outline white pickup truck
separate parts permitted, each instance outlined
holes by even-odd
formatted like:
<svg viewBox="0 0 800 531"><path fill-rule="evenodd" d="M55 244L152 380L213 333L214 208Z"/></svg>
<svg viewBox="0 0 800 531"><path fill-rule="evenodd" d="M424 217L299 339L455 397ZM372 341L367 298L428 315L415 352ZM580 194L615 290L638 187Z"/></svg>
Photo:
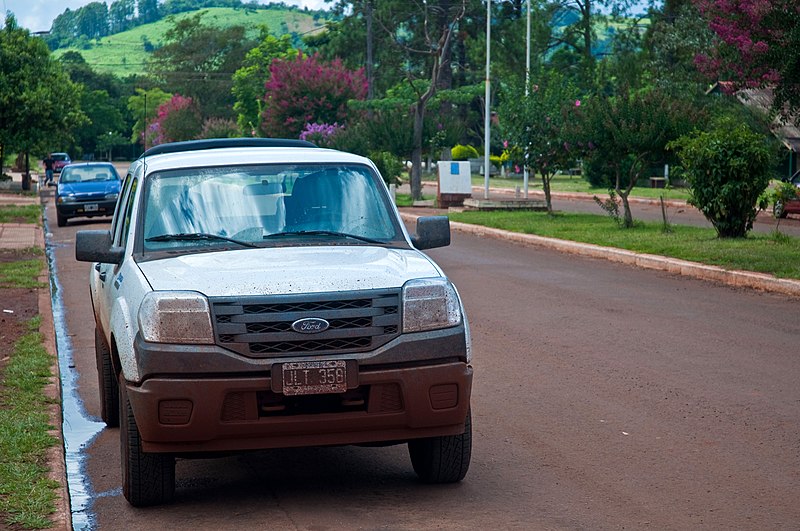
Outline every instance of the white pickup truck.
<svg viewBox="0 0 800 531"><path fill-rule="evenodd" d="M89 281L96 328L96 351L103 420L109 426L120 426L123 493L134 507L171 502L175 491L175 457L298 446L407 443L413 468L424 483L453 483L464 479L471 457L470 399L472 378L470 332L460 297L439 266L419 250L450 244L449 221L440 216L418 218L415 236L408 235L375 165L369 159L300 141L273 139L221 139L164 144L150 149L131 166L124 180L110 230L79 231L76 243L76 259L93 263Z"/></svg>

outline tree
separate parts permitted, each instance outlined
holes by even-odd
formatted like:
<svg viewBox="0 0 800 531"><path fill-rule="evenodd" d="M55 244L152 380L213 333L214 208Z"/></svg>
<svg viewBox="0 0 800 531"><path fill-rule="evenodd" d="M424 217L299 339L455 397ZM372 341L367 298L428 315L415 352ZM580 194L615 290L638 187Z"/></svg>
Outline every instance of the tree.
<svg viewBox="0 0 800 531"><path fill-rule="evenodd" d="M420 4L412 4L405 2L387 2L383 5L394 4L376 13L378 20L384 30L392 34L394 42L406 53L412 55L420 55L430 61L426 64L429 82L424 90L418 85L412 84L417 74L411 70L407 71L407 78L416 93L416 101L410 106L413 119L413 142L411 178L411 194L413 199L421 199L422 193L421 177L424 127L427 104L439 89L443 88L443 76L450 76L453 37L457 25L466 13L466 0L456 1L443 0L436 2L427 2ZM413 23L420 29L417 43L404 43L403 33L409 26L391 26L387 23L398 19Z"/></svg>
<svg viewBox="0 0 800 531"><path fill-rule="evenodd" d="M624 210L623 226L630 229L634 224L628 198L632 190L649 165L663 159L667 143L690 131L702 114L659 90L632 92L621 90L618 96L599 96L591 98L581 106L584 112L576 139L585 147L585 158L599 166L608 168L613 176L612 187L623 203Z"/></svg>
<svg viewBox="0 0 800 531"><path fill-rule="evenodd" d="M147 146L154 146L162 143L191 140L196 138L201 134L203 125L199 111L191 98L175 94L171 99L158 107L155 119L149 123L145 133Z"/></svg>
<svg viewBox="0 0 800 531"><path fill-rule="evenodd" d="M267 136L281 136L297 138L307 123L343 124L348 120L347 101L353 99L363 99L366 94L366 83L362 69L354 72L346 69L338 59L326 64L317 56L298 56L292 60L275 59L270 66L270 78L266 85L261 128Z"/></svg>
<svg viewBox="0 0 800 531"><path fill-rule="evenodd" d="M112 33L117 33L125 31L133 26L135 18L135 0L114 0L109 7L109 22Z"/></svg>
<svg viewBox="0 0 800 531"><path fill-rule="evenodd" d="M143 143L145 148L150 147L145 141L144 133L147 125L156 114L158 107L172 98L172 94L167 93L159 88L155 88L148 90L137 88L135 95L128 97L128 108L135 119L131 135L131 142L138 143Z"/></svg>
<svg viewBox="0 0 800 531"><path fill-rule="evenodd" d="M500 109L499 115L504 133L513 147L514 162L527 167L540 174L548 212L552 214L552 206L550 190L550 180L557 170L566 168L577 155L576 150L570 151L569 141L572 136L571 132L575 122L574 111L580 104L578 89L556 71L542 71L534 76L526 96L518 96L525 91L519 88L513 90L514 96L509 95Z"/></svg>
<svg viewBox="0 0 800 531"><path fill-rule="evenodd" d="M267 26L261 26L260 43L255 47L248 51L241 67L234 73L232 90L235 100L233 109L237 114L237 123L242 131L249 134L260 127L264 87L270 76L270 65L274 59L290 59L300 53L292 47L290 38L287 34L278 38L269 34Z"/></svg>
<svg viewBox="0 0 800 531"><path fill-rule="evenodd" d="M168 90L191 97L200 108L203 116L233 117L233 107L234 101L232 92L234 72L241 66L247 52L256 44L246 38L244 26L233 26L225 28L219 28L201 23L204 11L174 22L173 26L164 34L165 44L153 53L149 69L157 77L164 80L164 85Z"/></svg>
<svg viewBox="0 0 800 531"><path fill-rule="evenodd" d="M71 82L59 63L51 58L47 45L40 39L31 36L27 30L19 28L13 15L9 15L6 19L4 28L0 32L0 144L5 149L18 150L26 154L49 151L68 140L73 127L80 125L85 119L78 105L80 87ZM26 167L23 189L30 189L29 168Z"/></svg>
<svg viewBox="0 0 800 531"><path fill-rule="evenodd" d="M705 52L713 47L713 35L691 0L685 0L679 6L675 1L665 3L663 13L654 13L653 22L647 30L643 45L647 53L645 58L650 82L663 89L678 94L697 94L705 98L704 92L707 87L707 79L697 68L695 60L698 55Z"/></svg>
<svg viewBox="0 0 800 531"><path fill-rule="evenodd" d="M112 134L116 137L122 136L125 126L122 114L117 107L117 102L111 98L107 92L102 90L82 90L80 101L81 108L87 117L87 121L82 127L75 129L75 141L80 148L81 152L85 154L106 150L109 148L97 146L98 139L104 139Z"/></svg>
<svg viewBox="0 0 800 531"><path fill-rule="evenodd" d="M156 21L160 19L158 0L137 0L137 6L138 18L140 24L145 24Z"/></svg>
<svg viewBox="0 0 800 531"><path fill-rule="evenodd" d="M698 55L697 62L702 70L715 78L733 82L734 89L748 87L774 87L775 100L774 107L776 111L787 114L800 112L800 55L800 4L795 0L695 0L700 11L719 40L718 46L708 54Z"/></svg>

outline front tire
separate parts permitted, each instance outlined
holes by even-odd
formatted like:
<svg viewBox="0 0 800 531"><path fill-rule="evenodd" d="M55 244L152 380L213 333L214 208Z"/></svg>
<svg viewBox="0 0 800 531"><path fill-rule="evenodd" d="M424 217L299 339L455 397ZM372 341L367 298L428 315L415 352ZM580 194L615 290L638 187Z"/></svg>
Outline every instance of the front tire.
<svg viewBox="0 0 800 531"><path fill-rule="evenodd" d="M120 391L120 433L123 495L133 507L152 506L171 502L174 498L175 484L175 458L170 454L147 453L142 450L141 437L127 394L124 380L121 374L118 384Z"/></svg>
<svg viewBox="0 0 800 531"><path fill-rule="evenodd" d="M471 424L471 412L468 412L465 422L465 429L463 433L455 436L443 436L412 440L408 442L408 448L413 467L420 480L430 484L453 483L463 480L468 470L471 458L472 435Z"/></svg>
<svg viewBox="0 0 800 531"><path fill-rule="evenodd" d="M67 217L57 212L57 225L58 227L62 227L66 226L67 222Z"/></svg>
<svg viewBox="0 0 800 531"><path fill-rule="evenodd" d="M111 359L111 351L104 337L97 327L95 329L95 349L98 378L98 383L101 411L101 418L109 428L113 428L119 426L119 393L117 377L114 371Z"/></svg>

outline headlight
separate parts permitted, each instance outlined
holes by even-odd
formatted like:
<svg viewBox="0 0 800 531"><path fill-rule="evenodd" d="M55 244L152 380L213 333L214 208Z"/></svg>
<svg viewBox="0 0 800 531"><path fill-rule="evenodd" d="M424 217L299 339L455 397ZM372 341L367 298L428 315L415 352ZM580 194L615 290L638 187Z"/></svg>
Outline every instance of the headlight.
<svg viewBox="0 0 800 531"><path fill-rule="evenodd" d="M440 278L412 280L403 285L403 332L413 332L445 328L458 325L462 319L458 297L454 288L448 280Z"/></svg>
<svg viewBox="0 0 800 531"><path fill-rule="evenodd" d="M143 299L138 313L139 329L145 341L157 343L202 344L214 344L214 338L208 301L203 295L195 292L167 291L155 291L147 294Z"/></svg>
<svg viewBox="0 0 800 531"><path fill-rule="evenodd" d="M118 196L118 193L109 193L111 194L106 194L105 197L106 200L117 200Z"/></svg>
<svg viewBox="0 0 800 531"><path fill-rule="evenodd" d="M67 196L58 196L57 201L59 203L71 203L75 201L75 199L74 195L71 195Z"/></svg>

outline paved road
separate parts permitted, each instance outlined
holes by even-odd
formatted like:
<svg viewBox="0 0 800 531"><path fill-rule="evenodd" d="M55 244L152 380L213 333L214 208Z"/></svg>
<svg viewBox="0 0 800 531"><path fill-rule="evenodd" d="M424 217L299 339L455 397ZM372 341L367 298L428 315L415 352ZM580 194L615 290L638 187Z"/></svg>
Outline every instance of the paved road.
<svg viewBox="0 0 800 531"><path fill-rule="evenodd" d="M796 299L729 288L614 264L455 234L452 246L431 252L456 282L466 302L473 329L476 374L473 401L475 439L472 468L462 485L428 487L417 483L404 448L331 448L262 452L217 459L177 462L178 493L173 505L138 511L127 505L119 488L118 430L104 429L83 451L95 529L316 529L512 529L693 528L796 529L800 516L800 359L796 354L800 331ZM63 229L49 224L64 305L65 324L72 342L79 397L95 420L99 414L92 340L93 327L86 282L88 265L73 261L75 230L104 227L103 222L71 223ZM55 219L51 201L47 218Z"/></svg>

